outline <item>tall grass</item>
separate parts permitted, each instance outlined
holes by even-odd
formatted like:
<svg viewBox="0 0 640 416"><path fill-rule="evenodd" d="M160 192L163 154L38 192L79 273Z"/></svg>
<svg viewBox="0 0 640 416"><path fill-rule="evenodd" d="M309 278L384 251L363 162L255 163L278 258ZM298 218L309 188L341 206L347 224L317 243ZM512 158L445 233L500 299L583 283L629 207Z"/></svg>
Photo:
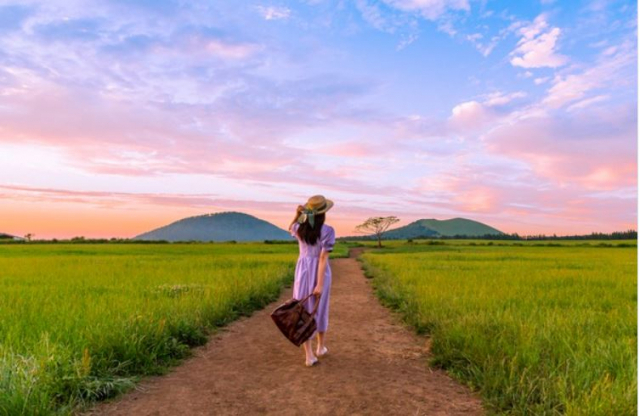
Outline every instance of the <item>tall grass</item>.
<svg viewBox="0 0 640 416"><path fill-rule="evenodd" d="M385 251L364 253L363 260L368 275L374 276L374 286L383 302L401 311L408 323L431 337L432 363L448 370L452 375L480 391L491 411L508 414L635 415L637 411L637 314L637 248L612 248L584 247L568 244L557 247L501 246L470 246L448 241L446 245L396 246Z"/></svg>
<svg viewBox="0 0 640 416"><path fill-rule="evenodd" d="M189 347L204 343L212 330L275 299L284 285L291 281L298 247L291 245L240 244L136 245L75 245L0 245L0 415L43 414L67 414L86 404L112 396L131 387L140 375L162 373L167 366L188 355ZM339 255L347 249L337 248Z"/></svg>

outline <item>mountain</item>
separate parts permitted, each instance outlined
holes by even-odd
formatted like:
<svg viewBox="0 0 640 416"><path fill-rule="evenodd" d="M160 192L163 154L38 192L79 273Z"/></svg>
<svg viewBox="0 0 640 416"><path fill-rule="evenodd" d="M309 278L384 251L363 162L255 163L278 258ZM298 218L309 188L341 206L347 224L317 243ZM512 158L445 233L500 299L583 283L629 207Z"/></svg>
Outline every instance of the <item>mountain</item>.
<svg viewBox="0 0 640 416"><path fill-rule="evenodd" d="M288 240L292 239L291 235L286 231L268 222L247 214L236 212L224 212L220 213L189 217L134 237L135 240L195 241L253 241L276 240Z"/></svg>
<svg viewBox="0 0 640 416"><path fill-rule="evenodd" d="M502 232L494 228L479 222L462 218L455 218L447 220L427 219L419 220L402 227L387 231L384 235L384 239L403 239L423 237L434 237L443 236L450 237L458 235L475 236L482 236L488 234L503 234Z"/></svg>

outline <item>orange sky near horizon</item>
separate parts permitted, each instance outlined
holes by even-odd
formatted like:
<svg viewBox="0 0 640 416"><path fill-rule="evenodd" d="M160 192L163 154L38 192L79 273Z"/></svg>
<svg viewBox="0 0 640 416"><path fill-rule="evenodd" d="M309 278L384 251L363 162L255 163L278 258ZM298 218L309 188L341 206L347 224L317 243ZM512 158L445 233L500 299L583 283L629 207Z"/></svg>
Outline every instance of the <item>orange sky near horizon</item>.
<svg viewBox="0 0 640 416"><path fill-rule="evenodd" d="M45 204L40 203L16 204L0 201L0 232L22 237L28 233L33 234L35 239L65 239L81 236L89 238L129 238L187 217L226 211L244 212L270 222L285 230L293 216L293 211L280 211L252 209L213 209L206 211L199 208L185 207L161 207L149 205L142 205L121 209L80 204L56 202ZM514 219L503 220L488 218L484 215L476 215L469 213L465 218L479 221L508 233L516 232L523 236L544 233L562 235L587 234L592 231L608 233L615 231L625 231L629 229L637 229L636 224L619 223L617 228L610 228L607 222L594 225L590 232L585 232L582 225L569 226L563 230L528 224L522 221L514 226ZM367 211L361 214L337 206L328 213L327 222L334 227L338 236L358 235L355 231L355 226L371 215ZM392 228L400 227L420 218L435 218L427 215L420 217L403 215L400 211L381 215L397 215L402 221ZM434 217L442 221L451 217Z"/></svg>

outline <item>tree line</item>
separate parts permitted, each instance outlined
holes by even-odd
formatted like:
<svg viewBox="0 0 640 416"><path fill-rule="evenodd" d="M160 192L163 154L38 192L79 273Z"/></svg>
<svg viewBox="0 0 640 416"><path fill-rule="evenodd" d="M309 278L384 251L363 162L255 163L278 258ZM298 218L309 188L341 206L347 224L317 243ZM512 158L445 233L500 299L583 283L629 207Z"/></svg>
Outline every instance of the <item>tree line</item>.
<svg viewBox="0 0 640 416"><path fill-rule="evenodd" d="M637 230L629 230L627 231L608 233L598 233L594 232L590 234L580 235L571 235L559 236L555 234L551 235L542 234L534 235L519 235L518 233L506 234L490 234L469 236L467 235L439 236L428 235L411 237L412 240L437 239L447 240L454 239L494 240L514 240L518 241L537 240L632 240L637 239ZM369 240L376 240L379 238L375 235L367 236L351 236L338 238L338 240L346 241ZM385 239L384 234L380 238Z"/></svg>

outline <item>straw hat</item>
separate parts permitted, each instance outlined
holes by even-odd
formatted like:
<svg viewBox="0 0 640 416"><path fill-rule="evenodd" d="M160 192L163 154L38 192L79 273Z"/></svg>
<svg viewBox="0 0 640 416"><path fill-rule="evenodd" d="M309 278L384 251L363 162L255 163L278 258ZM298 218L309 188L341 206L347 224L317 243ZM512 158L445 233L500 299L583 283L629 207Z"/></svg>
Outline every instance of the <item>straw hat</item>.
<svg viewBox="0 0 640 416"><path fill-rule="evenodd" d="M301 224L308 220L313 228L314 224L315 215L319 214L323 214L330 210L334 203L330 200L321 195L317 195L311 197L304 206L305 210L300 213L297 222Z"/></svg>
<svg viewBox="0 0 640 416"><path fill-rule="evenodd" d="M330 200L321 195L317 195L310 197L305 205L306 210L315 212L313 214L319 214L326 213L335 204Z"/></svg>

